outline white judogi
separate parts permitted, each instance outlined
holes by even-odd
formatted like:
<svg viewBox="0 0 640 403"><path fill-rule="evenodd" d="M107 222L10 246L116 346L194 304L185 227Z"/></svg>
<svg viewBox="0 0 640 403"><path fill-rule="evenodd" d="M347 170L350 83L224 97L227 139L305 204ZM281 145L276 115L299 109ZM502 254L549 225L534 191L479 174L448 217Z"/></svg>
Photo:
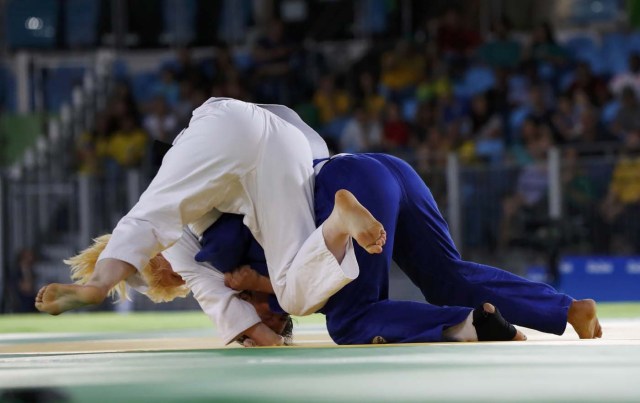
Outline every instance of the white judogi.
<svg viewBox="0 0 640 403"><path fill-rule="evenodd" d="M350 241L345 259L340 265L326 247L322 234L322 227L315 228L313 212L313 159L328 157L328 152L321 138L292 111L284 106L274 105L261 106L230 99L211 98L194 111L190 124L176 139L173 147L166 155L158 173L133 209L118 223L100 259L113 258L128 262L140 271L156 253L174 244L182 235L184 225L189 225L196 234L200 234L224 212L245 215L244 222L264 249L274 290L283 309L292 314L303 315L312 313L322 307L328 298L358 276L359 270Z"/></svg>

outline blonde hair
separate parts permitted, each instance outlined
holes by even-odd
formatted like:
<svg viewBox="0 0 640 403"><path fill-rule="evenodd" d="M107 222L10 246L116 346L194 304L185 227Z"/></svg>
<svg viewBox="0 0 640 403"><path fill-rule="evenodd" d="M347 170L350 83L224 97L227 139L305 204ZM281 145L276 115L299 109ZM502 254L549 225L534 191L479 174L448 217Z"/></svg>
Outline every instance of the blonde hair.
<svg viewBox="0 0 640 403"><path fill-rule="evenodd" d="M152 302L167 302L179 297L183 298L187 296L189 291L183 280L181 285L174 276L175 272L164 267L159 259L153 258L140 272L149 289L144 293ZM97 261L100 255L108 243L111 236L110 234L106 234L94 239L92 245L81 252L77 255L65 260L64 263L70 266L71 272L71 279L77 284L83 285L87 283L92 275ZM118 301L129 299L125 281L121 281L109 291L108 296L113 297L118 297Z"/></svg>

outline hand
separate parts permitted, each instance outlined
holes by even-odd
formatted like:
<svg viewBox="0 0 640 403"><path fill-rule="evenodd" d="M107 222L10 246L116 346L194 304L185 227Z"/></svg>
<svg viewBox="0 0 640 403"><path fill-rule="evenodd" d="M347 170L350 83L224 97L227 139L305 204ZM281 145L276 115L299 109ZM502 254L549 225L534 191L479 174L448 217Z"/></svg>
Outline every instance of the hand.
<svg viewBox="0 0 640 403"><path fill-rule="evenodd" d="M260 274L247 265L245 265L229 273L224 273L224 285L237 291L250 290L258 290L260 283Z"/></svg>

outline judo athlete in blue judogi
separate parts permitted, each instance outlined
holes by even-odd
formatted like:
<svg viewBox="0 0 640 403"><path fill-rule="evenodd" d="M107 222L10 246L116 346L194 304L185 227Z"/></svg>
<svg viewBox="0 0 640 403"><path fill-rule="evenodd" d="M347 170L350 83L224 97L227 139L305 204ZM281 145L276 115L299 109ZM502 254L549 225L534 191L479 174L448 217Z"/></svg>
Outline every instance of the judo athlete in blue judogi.
<svg viewBox="0 0 640 403"><path fill-rule="evenodd" d="M413 169L401 159L382 154L338 155L325 162L315 180L315 202L316 224L322 223L333 210L335 193L342 188L350 191L387 230L387 242L382 254L372 255L356 245L356 257L361 270L359 276L331 297L319 312L326 314L328 333L337 344L347 344L432 342L469 339L446 333L448 329L455 329L472 320L479 340L513 339L515 328L501 319L491 325L505 328L499 331L482 329L481 316L482 304L489 303L499 308L505 319L511 323L549 333L562 334L569 320L583 338L599 337L601 333L595 314L595 303L590 300L576 301L545 284L530 281L494 267L462 260L451 238L446 224L429 189ZM241 216L228 215L217 222L204 233L201 250L195 260L209 261L221 271L230 271L246 263L263 275L267 274L264 253L243 225ZM428 303L389 300L389 271L393 259L422 293ZM273 297L272 310L278 310ZM577 317L571 322L570 314Z"/></svg>

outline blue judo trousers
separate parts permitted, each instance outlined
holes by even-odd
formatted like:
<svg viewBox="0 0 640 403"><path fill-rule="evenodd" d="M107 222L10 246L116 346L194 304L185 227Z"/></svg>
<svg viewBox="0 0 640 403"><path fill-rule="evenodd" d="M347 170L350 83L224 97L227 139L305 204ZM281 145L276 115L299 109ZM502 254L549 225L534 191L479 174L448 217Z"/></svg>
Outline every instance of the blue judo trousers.
<svg viewBox="0 0 640 403"><path fill-rule="evenodd" d="M355 252L360 268L360 275L329 299L320 311L326 315L329 334L337 344L365 344L382 339L389 343L434 342L443 340L443 330L464 321L472 310L485 302L493 303L511 323L550 333L562 334L566 326L568 309L573 299L542 283L533 282L494 267L462 260L450 236L447 225L439 211L431 193L423 181L409 165L400 159L382 154L356 154L337 156L328 161L316 177L315 192L315 213L318 226L325 221L333 209L335 192L347 188L383 225L387 232L387 242L382 253L374 256L355 244ZM262 274L267 275L265 259L261 249L242 222L242 217L226 214L206 231L202 239L203 247L195 260L210 262L221 271L228 271L247 263ZM393 259L420 290L428 303L388 300L389 271ZM272 303L272 309L277 310L276 304Z"/></svg>

